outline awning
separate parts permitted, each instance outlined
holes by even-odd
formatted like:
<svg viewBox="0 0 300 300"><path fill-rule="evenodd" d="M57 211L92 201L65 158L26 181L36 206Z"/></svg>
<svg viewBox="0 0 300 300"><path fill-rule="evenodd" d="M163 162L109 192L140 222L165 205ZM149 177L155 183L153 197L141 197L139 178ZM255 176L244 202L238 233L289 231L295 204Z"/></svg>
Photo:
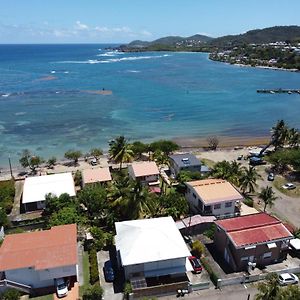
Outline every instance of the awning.
<svg viewBox="0 0 300 300"><path fill-rule="evenodd" d="M290 241L290 245L296 250L300 250L300 239L296 238L291 240Z"/></svg>
<svg viewBox="0 0 300 300"><path fill-rule="evenodd" d="M269 249L276 248L277 248L277 247L276 243L271 243L267 244L267 245Z"/></svg>

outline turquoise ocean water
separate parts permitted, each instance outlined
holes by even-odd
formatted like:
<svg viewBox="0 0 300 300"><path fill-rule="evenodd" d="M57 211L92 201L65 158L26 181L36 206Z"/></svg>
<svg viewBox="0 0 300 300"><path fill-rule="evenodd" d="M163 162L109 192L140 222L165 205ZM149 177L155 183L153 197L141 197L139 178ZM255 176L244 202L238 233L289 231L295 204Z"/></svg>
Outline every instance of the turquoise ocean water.
<svg viewBox="0 0 300 300"><path fill-rule="evenodd" d="M264 136L269 134L270 127L279 119L283 119L292 126L300 128L300 95L276 94L256 94L257 89L289 88L300 89L300 73L267 70L233 66L211 61L206 53L171 53L167 52L145 53L119 53L104 49L109 45L0 45L0 166L6 166L8 154L17 163L20 152L26 148L46 158L53 154L61 158L65 151L72 148L87 151L91 148L97 146L107 149L107 142L114 137L123 134L131 140L143 140L148 141L159 138L190 137L204 137L208 135L227 136ZM103 96L86 92L104 89L112 90L112 95Z"/></svg>

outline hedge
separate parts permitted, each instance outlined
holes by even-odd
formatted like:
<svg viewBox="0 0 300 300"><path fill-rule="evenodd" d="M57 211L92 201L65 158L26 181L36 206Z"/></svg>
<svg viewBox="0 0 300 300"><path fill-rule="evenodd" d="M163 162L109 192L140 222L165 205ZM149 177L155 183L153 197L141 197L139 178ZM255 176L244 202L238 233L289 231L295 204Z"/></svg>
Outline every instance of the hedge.
<svg viewBox="0 0 300 300"><path fill-rule="evenodd" d="M218 276L213 270L210 265L206 258L205 257L201 257L203 258L200 258L202 264L204 268L205 268L209 275L211 280L214 284L216 286L217 286L219 277Z"/></svg>
<svg viewBox="0 0 300 300"><path fill-rule="evenodd" d="M97 253L95 249L91 249L89 253L90 271L90 282L92 285L99 281L98 260L97 262Z"/></svg>

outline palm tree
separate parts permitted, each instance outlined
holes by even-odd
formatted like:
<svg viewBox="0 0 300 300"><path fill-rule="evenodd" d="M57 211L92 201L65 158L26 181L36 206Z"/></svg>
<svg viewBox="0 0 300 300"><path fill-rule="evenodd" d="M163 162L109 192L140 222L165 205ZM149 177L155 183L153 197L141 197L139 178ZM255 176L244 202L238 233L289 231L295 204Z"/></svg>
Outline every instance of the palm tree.
<svg viewBox="0 0 300 300"><path fill-rule="evenodd" d="M246 168L244 167L239 181L241 190L243 194L249 193L253 193L254 192L256 187L257 187L257 182L256 184L257 179L261 177L257 172L255 168L253 167Z"/></svg>
<svg viewBox="0 0 300 300"><path fill-rule="evenodd" d="M262 283L258 284L258 289L259 293L256 295L255 299L258 300L274 300L278 299L278 296L280 292L280 289L278 281L277 274L272 274L267 277L267 281Z"/></svg>
<svg viewBox="0 0 300 300"><path fill-rule="evenodd" d="M288 138L289 146L293 148L298 148L300 141L300 134L298 130L294 128L290 128L292 129L289 129L288 134Z"/></svg>
<svg viewBox="0 0 300 300"><path fill-rule="evenodd" d="M281 120L277 122L277 124L273 127L272 128L272 144L274 145L275 149L276 150L283 147L288 137L288 128L283 120Z"/></svg>
<svg viewBox="0 0 300 300"><path fill-rule="evenodd" d="M124 136L120 136L116 138L116 139L109 142L110 149L109 150L110 158L114 160L116 163L120 163L120 171L122 168L122 163L131 161L134 155L130 145L128 143Z"/></svg>
<svg viewBox="0 0 300 300"><path fill-rule="evenodd" d="M266 207L269 205L271 207L273 206L274 202L277 198L275 195L274 190L273 192L272 187L267 186L267 187L262 189L258 196L264 203L264 212L266 211Z"/></svg>

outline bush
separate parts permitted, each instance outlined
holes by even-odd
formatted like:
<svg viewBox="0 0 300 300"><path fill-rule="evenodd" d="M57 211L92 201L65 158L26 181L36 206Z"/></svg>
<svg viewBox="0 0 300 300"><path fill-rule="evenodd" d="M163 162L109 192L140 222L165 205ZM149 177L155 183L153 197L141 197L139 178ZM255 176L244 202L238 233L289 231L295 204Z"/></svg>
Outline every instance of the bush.
<svg viewBox="0 0 300 300"><path fill-rule="evenodd" d="M19 300L21 295L22 294L18 291L14 289L9 289L7 290L1 294L0 295L0 300Z"/></svg>
<svg viewBox="0 0 300 300"><path fill-rule="evenodd" d="M218 276L212 269L209 263L205 257L201 257L203 258L200 258L202 264L204 268L205 268L209 275L211 280L214 284L216 286L217 286L219 277Z"/></svg>
<svg viewBox="0 0 300 300"><path fill-rule="evenodd" d="M103 296L103 288L98 284L94 284L96 285L89 286L84 292L83 296L83 300L101 300Z"/></svg>
<svg viewBox="0 0 300 300"><path fill-rule="evenodd" d="M205 230L203 234L207 237L211 239L211 241L214 237L214 235L216 230L216 226L217 225L213 224L206 230Z"/></svg>
<svg viewBox="0 0 300 300"><path fill-rule="evenodd" d="M89 253L90 271L90 282L92 285L99 281L99 275L98 266L97 257L97 253L95 249L92 249Z"/></svg>
<svg viewBox="0 0 300 300"><path fill-rule="evenodd" d="M0 182L0 207L1 207L5 210L6 214L9 214L10 213L13 206L15 192L14 181L12 180L8 181L4 181Z"/></svg>
<svg viewBox="0 0 300 300"><path fill-rule="evenodd" d="M204 253L205 251L205 246L198 240L197 240L193 242L191 248L192 248L191 252L192 250L193 255L200 258Z"/></svg>
<svg viewBox="0 0 300 300"><path fill-rule="evenodd" d="M131 283L127 281L124 286L124 295L126 298L127 299L129 298L129 294L133 293L132 292L132 287Z"/></svg>
<svg viewBox="0 0 300 300"><path fill-rule="evenodd" d="M245 198L243 202L245 202L243 203L250 207L253 207L254 204L253 199L249 198Z"/></svg>

